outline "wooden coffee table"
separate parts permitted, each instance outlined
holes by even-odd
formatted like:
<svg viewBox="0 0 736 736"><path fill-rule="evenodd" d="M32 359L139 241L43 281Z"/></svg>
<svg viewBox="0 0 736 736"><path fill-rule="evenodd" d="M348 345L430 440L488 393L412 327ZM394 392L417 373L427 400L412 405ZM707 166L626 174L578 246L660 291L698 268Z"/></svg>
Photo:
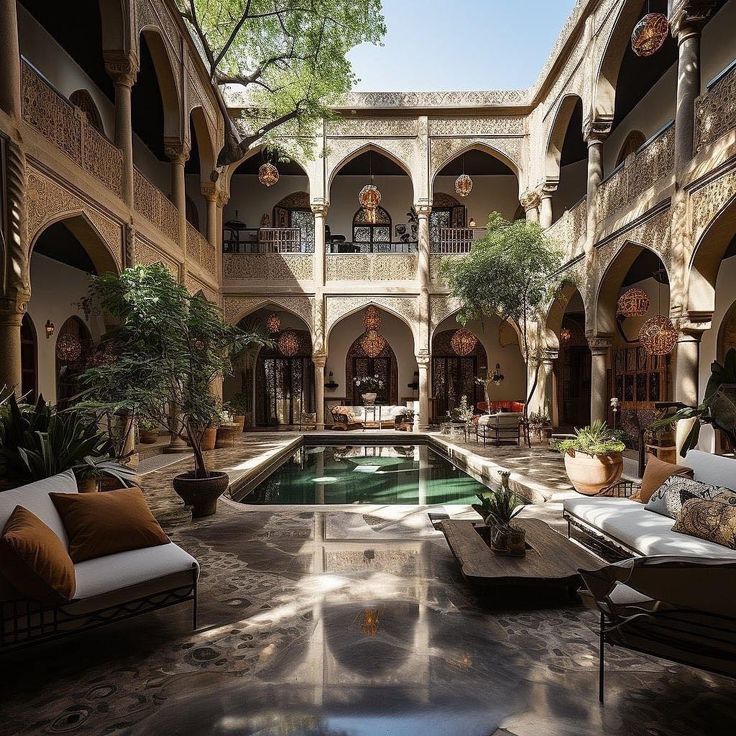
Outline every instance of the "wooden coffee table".
<svg viewBox="0 0 736 736"><path fill-rule="evenodd" d="M577 569L598 569L606 563L583 549L539 519L518 519L513 524L524 528L526 532L527 551L524 557L501 556L494 554L475 528L476 524L472 521L458 520L443 520L439 524L455 557L460 565L463 576L474 585L485 588L516 586L533 587L559 587L574 593L582 586L582 580Z"/></svg>

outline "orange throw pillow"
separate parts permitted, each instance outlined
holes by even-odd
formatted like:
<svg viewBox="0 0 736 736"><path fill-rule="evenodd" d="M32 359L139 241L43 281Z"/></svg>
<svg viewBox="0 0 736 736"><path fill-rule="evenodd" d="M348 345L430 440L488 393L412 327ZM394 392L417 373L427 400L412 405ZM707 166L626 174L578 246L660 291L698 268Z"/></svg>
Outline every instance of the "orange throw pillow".
<svg viewBox="0 0 736 736"><path fill-rule="evenodd" d="M0 541L0 565L5 579L17 593L17 597L54 605L68 602L73 598L76 587L76 580L74 566L64 544L50 528L32 512L21 506L16 506L4 527Z"/></svg>
<svg viewBox="0 0 736 736"><path fill-rule="evenodd" d="M60 515L69 539L69 554L75 563L94 558L126 551L169 543L169 539L150 511L140 487L88 494L49 493L50 497Z"/></svg>
<svg viewBox="0 0 736 736"><path fill-rule="evenodd" d="M679 475L688 477L692 477L692 469L687 467L665 462L653 455L650 455L647 461L644 472L639 493L632 498L646 504L654 494L668 478L674 475Z"/></svg>

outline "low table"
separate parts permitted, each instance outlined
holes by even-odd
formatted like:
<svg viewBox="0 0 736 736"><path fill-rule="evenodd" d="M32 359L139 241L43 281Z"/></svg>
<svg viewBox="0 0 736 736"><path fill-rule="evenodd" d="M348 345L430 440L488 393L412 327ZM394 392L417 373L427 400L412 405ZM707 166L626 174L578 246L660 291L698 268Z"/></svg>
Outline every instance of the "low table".
<svg viewBox="0 0 736 736"><path fill-rule="evenodd" d="M476 585L486 588L505 586L554 587L566 589L573 595L583 584L577 569L597 569L607 564L583 549L563 535L556 532L546 523L537 519L517 519L514 524L525 529L528 549L524 557L503 556L494 554L477 531L475 522L463 520L443 520L438 525L444 534L466 580Z"/></svg>

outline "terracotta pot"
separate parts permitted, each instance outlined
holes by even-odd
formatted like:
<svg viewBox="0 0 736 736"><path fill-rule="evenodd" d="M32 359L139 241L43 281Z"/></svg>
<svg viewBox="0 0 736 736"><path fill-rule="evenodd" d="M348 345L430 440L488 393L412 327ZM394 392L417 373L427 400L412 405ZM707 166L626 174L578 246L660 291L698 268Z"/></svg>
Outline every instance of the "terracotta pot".
<svg viewBox="0 0 736 736"><path fill-rule="evenodd" d="M245 414L240 415L236 414L233 417L234 423L239 425L241 433L245 428L245 424L246 418Z"/></svg>
<svg viewBox="0 0 736 736"><path fill-rule="evenodd" d="M584 495L592 496L618 481L623 473L623 457L621 453L615 453L593 456L578 452L567 452L564 457L565 466L567 474L576 491Z"/></svg>
<svg viewBox="0 0 736 736"><path fill-rule="evenodd" d="M229 479L227 473L219 471L212 471L208 478L195 478L193 471L174 476L173 487L176 492L188 506L192 506L192 518L199 518L212 515L216 512L218 498L227 490Z"/></svg>
<svg viewBox="0 0 736 736"><path fill-rule="evenodd" d="M154 444L158 440L159 434L157 430L140 430L140 442L144 444Z"/></svg>
<svg viewBox="0 0 736 736"><path fill-rule="evenodd" d="M89 493L98 492L99 488L98 479L93 477L89 477L82 480L78 480L77 483L79 493Z"/></svg>
<svg viewBox="0 0 736 736"><path fill-rule="evenodd" d="M201 440L200 442L202 451L206 451L215 449L217 438L218 427L207 427L202 434Z"/></svg>

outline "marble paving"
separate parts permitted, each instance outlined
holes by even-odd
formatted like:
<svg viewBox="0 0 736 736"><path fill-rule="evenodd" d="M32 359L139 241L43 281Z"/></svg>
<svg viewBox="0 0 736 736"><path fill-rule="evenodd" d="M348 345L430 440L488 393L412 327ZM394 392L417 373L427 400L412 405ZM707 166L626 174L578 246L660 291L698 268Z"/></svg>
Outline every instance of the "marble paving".
<svg viewBox="0 0 736 736"><path fill-rule="evenodd" d="M267 508L252 510L223 503L217 517L176 528L171 536L201 561L200 629L191 632L189 605L183 605L4 658L0 734L80 734L264 736L570 736L574 735L663 736L733 733L736 726L736 686L735 682L625 651L612 650L608 657L608 700L602 708L597 701L596 612L588 605L544 595L498 594L491 598L478 598L462 580L442 535L416 517L319 509L275 511Z"/></svg>

